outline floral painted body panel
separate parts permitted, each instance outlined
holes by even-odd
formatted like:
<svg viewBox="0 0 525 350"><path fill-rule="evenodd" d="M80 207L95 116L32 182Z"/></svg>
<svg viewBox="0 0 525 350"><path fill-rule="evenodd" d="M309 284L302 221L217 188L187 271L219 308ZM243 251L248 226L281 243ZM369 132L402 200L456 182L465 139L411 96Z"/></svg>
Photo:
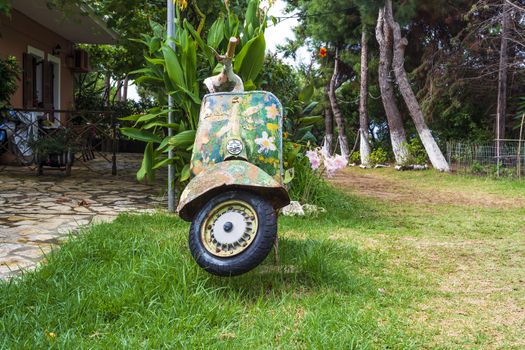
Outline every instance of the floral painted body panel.
<svg viewBox="0 0 525 350"><path fill-rule="evenodd" d="M254 91L241 93L218 93L206 95L203 100L201 109L199 125L196 136L191 164L191 176L196 176L205 171L208 167L221 162L231 156L226 149L226 143L232 139L239 139L243 144L243 154L237 158L244 158L264 171L280 183L282 183L282 125L283 111L282 106L278 99L271 93L262 91Z"/></svg>
<svg viewBox="0 0 525 350"><path fill-rule="evenodd" d="M244 189L260 195L268 199L269 201L276 210L288 205L290 201L287 191L281 184L263 170L252 164L243 160L229 160L217 164L206 169L194 178L184 190L181 196L177 210L181 218L190 222L193 217L198 211L210 198L219 193L232 189Z"/></svg>

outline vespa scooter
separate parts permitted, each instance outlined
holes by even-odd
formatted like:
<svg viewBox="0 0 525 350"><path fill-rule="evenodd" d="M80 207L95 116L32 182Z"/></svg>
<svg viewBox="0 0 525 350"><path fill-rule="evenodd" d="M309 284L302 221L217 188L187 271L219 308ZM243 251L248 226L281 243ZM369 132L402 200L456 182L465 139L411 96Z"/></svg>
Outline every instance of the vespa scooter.
<svg viewBox="0 0 525 350"><path fill-rule="evenodd" d="M190 222L189 245L191 253L198 265L210 273L221 276L231 276L243 274L258 266L268 255L276 241L278 210L289 204L290 199L283 183L282 130L283 108L278 99L270 92L260 91L245 92L242 80L234 74L232 65L237 39L232 37L228 46L227 55L219 56L224 68L220 74L204 81L210 93L203 98L190 167L191 180L183 192L177 210L181 218Z"/></svg>

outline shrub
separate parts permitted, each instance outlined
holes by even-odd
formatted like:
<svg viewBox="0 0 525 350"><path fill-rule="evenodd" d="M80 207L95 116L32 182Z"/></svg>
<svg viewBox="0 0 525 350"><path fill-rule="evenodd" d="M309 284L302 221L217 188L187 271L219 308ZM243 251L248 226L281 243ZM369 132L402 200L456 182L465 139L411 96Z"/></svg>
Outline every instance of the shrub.
<svg viewBox="0 0 525 350"><path fill-rule="evenodd" d="M370 165L375 166L373 165L383 164L387 162L388 160L388 154L383 148L379 147L372 151L369 157L369 161Z"/></svg>
<svg viewBox="0 0 525 350"><path fill-rule="evenodd" d="M353 164L361 164L361 159L360 152L358 151L354 152L353 152L350 157L350 163Z"/></svg>
<svg viewBox="0 0 525 350"><path fill-rule="evenodd" d="M314 204L323 207L330 203L329 193L332 193L326 190L331 187L326 182L319 174L312 170L308 158L301 154L296 160L294 165L295 173L294 177L289 186L289 192L291 199L306 204Z"/></svg>
<svg viewBox="0 0 525 350"><path fill-rule="evenodd" d="M424 147L419 138L415 137L410 140L410 141L407 145L408 153L409 151L409 156L407 160L407 165L424 165L428 163L428 156Z"/></svg>
<svg viewBox="0 0 525 350"><path fill-rule="evenodd" d="M6 60L0 58L0 109L5 107L9 105L11 97L17 90L17 81L19 80L20 70L16 58L10 55Z"/></svg>
<svg viewBox="0 0 525 350"><path fill-rule="evenodd" d="M470 173L477 175L480 175L486 173L486 169L477 161L474 161L470 169Z"/></svg>

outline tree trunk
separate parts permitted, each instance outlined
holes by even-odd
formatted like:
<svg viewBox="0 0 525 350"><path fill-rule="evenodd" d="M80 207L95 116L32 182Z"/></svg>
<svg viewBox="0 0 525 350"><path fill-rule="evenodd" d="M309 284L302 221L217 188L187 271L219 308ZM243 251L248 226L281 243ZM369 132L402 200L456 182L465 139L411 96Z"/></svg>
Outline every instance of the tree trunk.
<svg viewBox="0 0 525 350"><path fill-rule="evenodd" d="M325 120L325 135L323 143L323 148L328 154L332 154L333 140L333 115L332 110L330 105L326 105L324 114ZM329 100L329 91L330 85L327 85L325 89L326 98Z"/></svg>
<svg viewBox="0 0 525 350"><path fill-rule="evenodd" d="M392 28L394 40L394 52L393 65L396 78L400 91L407 106L415 125L420 138L434 168L445 172L449 172L450 168L425 121L422 111L410 84L404 65L404 61L405 49L408 44L408 40L402 36L399 24L394 21L391 0L387 0L385 18L386 24Z"/></svg>
<svg viewBox="0 0 525 350"><path fill-rule="evenodd" d="M111 87L111 75L110 73L106 73L105 77L104 86L104 94L103 99L104 105L105 107L109 106L110 101Z"/></svg>
<svg viewBox="0 0 525 350"><path fill-rule="evenodd" d="M496 122L496 147L497 159L499 162L501 155L501 149L502 143L500 140L505 138L506 117L507 101L507 91L508 69L508 41L510 14L510 6L507 0L503 0L502 11L502 29L501 38L500 59L499 66L498 89L497 111Z"/></svg>
<svg viewBox="0 0 525 350"><path fill-rule="evenodd" d="M116 88L116 93L115 100L118 102L122 102L122 92L123 82L122 80L118 80Z"/></svg>
<svg viewBox="0 0 525 350"><path fill-rule="evenodd" d="M348 141L346 135L343 115L338 103L336 95L336 89L337 81L339 73L339 58L338 49L336 49L336 54L335 58L334 71L330 82L329 95L330 102L333 114L337 125L338 131L338 140L341 150L341 155L348 159L350 155L349 150Z"/></svg>
<svg viewBox="0 0 525 350"><path fill-rule="evenodd" d="M367 108L368 110L368 45L365 25L363 25L361 43L361 70L360 93L359 119L360 121L360 152L361 164L365 166L369 166L369 157L371 152L369 140L369 126Z"/></svg>
<svg viewBox="0 0 525 350"><path fill-rule="evenodd" d="M387 118L392 146L395 158L397 164L404 164L408 158L408 153L406 136L401 115L396 103L393 87L389 76L391 68L392 56L392 32L385 22L385 7L379 10L378 20L376 28L376 38L379 44L380 53L379 70L379 84L381 92L381 97Z"/></svg>
<svg viewBox="0 0 525 350"><path fill-rule="evenodd" d="M122 102L127 102L128 98L128 92L129 80L129 76L126 76L124 82L122 97Z"/></svg>

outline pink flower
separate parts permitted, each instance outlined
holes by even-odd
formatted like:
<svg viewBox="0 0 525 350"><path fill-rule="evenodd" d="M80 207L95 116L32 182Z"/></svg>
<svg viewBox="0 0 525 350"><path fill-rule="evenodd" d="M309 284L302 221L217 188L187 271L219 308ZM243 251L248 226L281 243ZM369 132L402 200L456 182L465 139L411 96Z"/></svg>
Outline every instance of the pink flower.
<svg viewBox="0 0 525 350"><path fill-rule="evenodd" d="M324 161L324 165L327 172L327 176L330 177L334 176L334 175L337 171L346 167L348 163L348 161L341 155L336 155L333 157L329 156L325 157Z"/></svg>
<svg viewBox="0 0 525 350"><path fill-rule="evenodd" d="M332 177L337 171L346 167L348 163L347 159L341 155L336 155L332 157L325 149L319 148L314 149L316 150L307 151L305 156L309 159L311 166L312 170L321 170L320 173L326 172L328 177Z"/></svg>
<svg viewBox="0 0 525 350"><path fill-rule="evenodd" d="M313 170L317 170L320 166L321 164L321 160L318 152L316 151L308 151L306 152L306 156L309 160L311 165L311 167Z"/></svg>
<svg viewBox="0 0 525 350"><path fill-rule="evenodd" d="M336 155L334 161L338 169L342 169L346 167L348 165L348 161L344 156L340 155Z"/></svg>

